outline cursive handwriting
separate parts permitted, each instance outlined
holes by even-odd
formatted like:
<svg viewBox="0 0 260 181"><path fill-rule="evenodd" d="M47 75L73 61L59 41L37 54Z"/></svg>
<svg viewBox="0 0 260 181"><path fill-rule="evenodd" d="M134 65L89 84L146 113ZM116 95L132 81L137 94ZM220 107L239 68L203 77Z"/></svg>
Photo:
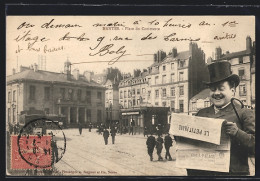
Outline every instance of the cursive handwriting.
<svg viewBox="0 0 260 181"><path fill-rule="evenodd" d="M125 46L121 46L120 48L115 51L116 50L111 50L114 46L114 44L110 44L106 45L102 47L95 53L91 53L88 55L92 56L96 56L97 55L102 56L115 54L118 55L118 54L120 55L112 59L108 62L108 65L111 65L118 61L118 60L124 56L129 55L131 54L126 54L126 50L124 50ZM89 49L93 51L99 48L101 43L104 39L106 37L100 37L96 40L99 42L95 48L88 47L91 48Z"/></svg>
<svg viewBox="0 0 260 181"><path fill-rule="evenodd" d="M164 23L163 27L175 27L186 28L190 28L191 26L191 24L189 23L185 24L177 23L171 23L172 19L172 18L168 20L167 20L165 24Z"/></svg>
<svg viewBox="0 0 260 181"><path fill-rule="evenodd" d="M125 27L124 22L123 23L115 22L113 23L106 23L108 24L104 23L104 24L99 23L93 24L93 27L107 27L105 26L109 27L111 26L114 27Z"/></svg>
<svg viewBox="0 0 260 181"><path fill-rule="evenodd" d="M83 27L81 25L75 24L53 24L53 23L55 19L54 19L50 20L50 22L46 23L45 23L40 27L43 28L47 29L52 28L70 28Z"/></svg>
<svg viewBox="0 0 260 181"><path fill-rule="evenodd" d="M50 53L64 50L64 46L54 47L49 48L47 45L45 45L43 51L45 53Z"/></svg>
<svg viewBox="0 0 260 181"><path fill-rule="evenodd" d="M164 36L164 40L167 41L174 41L172 42L177 41L199 41L200 39L201 38L197 38L195 39L190 37L188 38L183 38L173 37L177 34L175 33L173 33L167 36Z"/></svg>
<svg viewBox="0 0 260 181"><path fill-rule="evenodd" d="M146 36L141 38L141 40L149 40L156 39L158 37L156 36L150 36L153 34L151 33Z"/></svg>
<svg viewBox="0 0 260 181"><path fill-rule="evenodd" d="M20 36L19 34L14 40L17 42L24 41L32 42L31 44L33 45L37 42L45 42L49 40L49 39L44 38L46 37L40 38L38 37L40 36L31 36L31 30L27 30L29 31L25 31L23 35Z"/></svg>
<svg viewBox="0 0 260 181"><path fill-rule="evenodd" d="M18 30L24 27L26 28L30 28L36 26L29 23L23 22L22 24L18 26L17 30Z"/></svg>
<svg viewBox="0 0 260 181"><path fill-rule="evenodd" d="M226 35L218 36L214 36L214 40L218 40L229 39L235 39L236 38L236 34L231 34L222 32Z"/></svg>
<svg viewBox="0 0 260 181"><path fill-rule="evenodd" d="M75 39L79 41L86 41L91 39L84 37L85 35L85 33L83 33L79 36L75 37L73 36L69 36L70 34L70 32L67 33L62 37L58 40L60 41L67 40L69 41L71 39Z"/></svg>

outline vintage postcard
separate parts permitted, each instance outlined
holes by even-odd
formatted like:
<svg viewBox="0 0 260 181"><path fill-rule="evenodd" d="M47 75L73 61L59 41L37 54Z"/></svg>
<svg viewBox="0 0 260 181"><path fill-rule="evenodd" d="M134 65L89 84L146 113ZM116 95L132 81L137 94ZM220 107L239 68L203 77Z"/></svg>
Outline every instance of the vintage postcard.
<svg viewBox="0 0 260 181"><path fill-rule="evenodd" d="M6 176L188 176L192 174L231 175L254 175L254 154L247 151L254 148L255 122L253 110L255 106L255 16L250 16L6 16ZM195 116L208 117L206 118L196 118ZM184 141L179 142L177 136Z"/></svg>

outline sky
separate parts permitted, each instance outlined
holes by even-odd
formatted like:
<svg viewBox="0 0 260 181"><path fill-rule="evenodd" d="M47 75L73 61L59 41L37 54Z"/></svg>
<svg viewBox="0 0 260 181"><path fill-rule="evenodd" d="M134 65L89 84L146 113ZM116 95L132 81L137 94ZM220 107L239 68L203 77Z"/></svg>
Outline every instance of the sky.
<svg viewBox="0 0 260 181"><path fill-rule="evenodd" d="M241 51L246 49L246 37L250 36L253 42L255 39L255 16L7 16L6 23L6 74L11 75L13 68L17 69L20 65L27 66L36 63L41 56L46 58L46 70L56 72L60 72L64 70L64 62L68 60L72 63L71 69L79 69L81 74L86 70L100 73L105 69L109 67L117 67L123 72L128 72L133 73L133 69L143 69L149 67L153 62L153 54L159 50L163 50L168 54L172 48L176 47L178 52L187 51L189 47L190 40L197 43L200 48L206 53L206 59L212 55L216 47L220 46L223 52L227 51L232 52Z"/></svg>

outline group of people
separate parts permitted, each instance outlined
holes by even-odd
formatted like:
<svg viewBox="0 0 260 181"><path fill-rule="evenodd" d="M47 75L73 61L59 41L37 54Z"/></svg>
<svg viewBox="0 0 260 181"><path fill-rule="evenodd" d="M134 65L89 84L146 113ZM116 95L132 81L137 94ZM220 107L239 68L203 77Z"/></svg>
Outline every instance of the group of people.
<svg viewBox="0 0 260 181"><path fill-rule="evenodd" d="M112 139L112 144L114 144L115 143L116 129L115 127L111 127L110 132ZM107 145L108 144L109 132L107 128L106 127L103 133L104 141L105 141L105 145Z"/></svg>
<svg viewBox="0 0 260 181"><path fill-rule="evenodd" d="M148 155L150 156L150 161L153 161L153 154L154 148L156 148L158 157L158 161L164 160L163 159L161 155L163 147L163 142L166 150L165 159L169 158L169 161L173 160L172 159L170 152L170 147L172 146L173 140L170 135L169 132L164 138L164 140L159 133L157 138L155 138L152 133L147 139L146 143L148 151Z"/></svg>

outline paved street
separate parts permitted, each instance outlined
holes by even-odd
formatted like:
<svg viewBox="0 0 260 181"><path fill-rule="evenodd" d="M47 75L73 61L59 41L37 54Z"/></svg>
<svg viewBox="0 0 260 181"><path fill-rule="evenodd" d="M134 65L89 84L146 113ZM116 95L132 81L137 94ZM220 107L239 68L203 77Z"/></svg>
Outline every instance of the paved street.
<svg viewBox="0 0 260 181"><path fill-rule="evenodd" d="M142 135L130 135L126 134L122 135L117 135L114 146L110 135L108 145L104 144L103 136L97 134L95 129L90 132L86 129L83 129L82 135L79 135L78 129L70 129L68 130L63 130L66 136L67 144L65 155L63 157L59 162L54 165L57 170L57 175L61 174L64 175L84 175L88 176L92 175L97 176L121 176L125 175L138 176L152 175L171 176L186 176L186 169L175 168L175 161L157 161L156 149L154 152L154 161L151 162L147 153L146 140ZM175 160L174 152L175 144L171 148L171 154ZM162 156L165 157L165 151L163 148Z"/></svg>

